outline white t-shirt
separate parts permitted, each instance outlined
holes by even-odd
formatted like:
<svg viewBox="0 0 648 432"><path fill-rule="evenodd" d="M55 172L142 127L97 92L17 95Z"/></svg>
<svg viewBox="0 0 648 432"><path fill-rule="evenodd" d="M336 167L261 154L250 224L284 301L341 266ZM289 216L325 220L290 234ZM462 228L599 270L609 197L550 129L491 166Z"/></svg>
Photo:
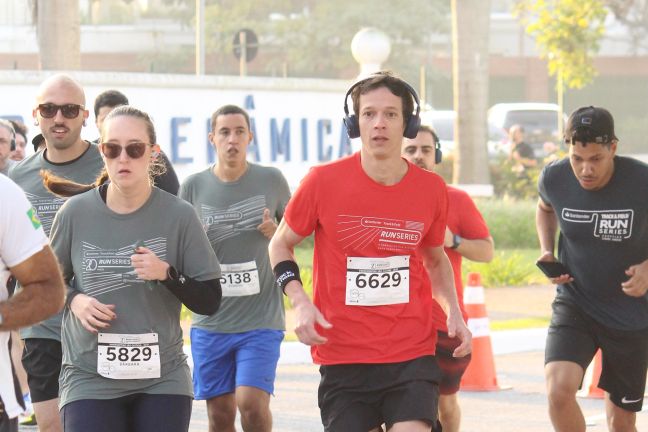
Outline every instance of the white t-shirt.
<svg viewBox="0 0 648 432"><path fill-rule="evenodd" d="M8 267L12 267L23 262L33 255L42 250L48 241L36 213L20 188L11 180L4 175L0 175L0 301L7 299L6 282L9 277Z"/></svg>
<svg viewBox="0 0 648 432"><path fill-rule="evenodd" d="M21 189L12 181L0 173L0 301L6 300L8 296L6 284L10 274L9 268L18 265L43 249L48 241L37 215ZM0 398L4 403L6 412L10 418L16 417L23 410L18 403L15 396L8 344L9 332L0 332Z"/></svg>

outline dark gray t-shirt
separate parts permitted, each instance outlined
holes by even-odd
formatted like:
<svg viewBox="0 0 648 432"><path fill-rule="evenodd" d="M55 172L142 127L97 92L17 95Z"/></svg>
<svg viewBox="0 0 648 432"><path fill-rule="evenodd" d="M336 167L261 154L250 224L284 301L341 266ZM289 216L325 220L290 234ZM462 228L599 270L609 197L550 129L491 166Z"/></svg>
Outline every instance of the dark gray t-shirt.
<svg viewBox="0 0 648 432"><path fill-rule="evenodd" d="M48 170L56 175L79 183L86 184L93 183L103 168L104 164L97 146L88 143L88 148L81 156L74 160L64 163L51 163L46 159L47 151L43 150L31 155L13 167L10 172L10 176L25 192L28 198L35 209L42 223L45 233L49 236L53 219L59 209L64 203L65 199L55 196L44 187L40 173L40 169ZM60 340L61 323L62 313L59 313L36 325L22 329L20 333L22 338L42 338Z"/></svg>
<svg viewBox="0 0 648 432"><path fill-rule="evenodd" d="M61 406L79 399L111 399L135 393L192 395L191 379L183 349L182 331L179 322L181 303L171 292L160 283L138 279L130 262L136 243L140 241L160 258L184 274L197 280L211 280L220 277L219 264L193 208L181 199L154 187L151 196L141 208L130 214L118 214L108 208L96 189L69 199L56 215L51 234L51 244L59 260L66 282L75 277L75 288L105 304L114 304L117 317L103 333L132 335L154 333L158 334L161 377L142 379L111 379L100 375L97 370L98 358L98 336L87 331L68 307L64 311L62 337L63 361L60 379L60 392Z"/></svg>
<svg viewBox="0 0 648 432"><path fill-rule="evenodd" d="M582 188L572 170L568 158L554 162L544 167L539 180L539 191L541 199L553 207L558 219L560 230L558 257L568 268L574 279L572 284L559 286L557 298L565 300L579 307L598 322L609 327L622 330L640 330L648 328L648 295L638 298L625 295L620 284L628 279L625 270L648 259L648 165L633 159L617 156L614 161L615 165L614 173L609 183L600 190L589 191Z"/></svg>
<svg viewBox="0 0 648 432"><path fill-rule="evenodd" d="M194 314L193 325L213 332L236 333L258 329L285 330L285 316L281 290L276 287L268 255L269 240L256 227L262 223L264 209L269 208L271 218L281 219L290 196L289 186L279 170L250 163L247 172L235 182L223 182L213 174L212 167L188 177L182 185L179 196L191 203L197 212L214 250L223 266L223 276L221 283L223 290L223 299L219 310L216 314L209 316Z"/></svg>

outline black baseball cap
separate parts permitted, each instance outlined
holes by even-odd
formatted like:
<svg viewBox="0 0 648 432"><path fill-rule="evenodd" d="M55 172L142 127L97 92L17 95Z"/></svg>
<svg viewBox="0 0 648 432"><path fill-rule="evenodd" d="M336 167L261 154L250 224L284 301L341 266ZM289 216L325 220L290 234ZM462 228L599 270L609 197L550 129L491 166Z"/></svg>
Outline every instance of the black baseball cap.
<svg viewBox="0 0 648 432"><path fill-rule="evenodd" d="M572 144L576 141L583 143L591 143L606 144L619 139L615 136L614 129L614 120L609 111L600 107L589 106L579 108L570 115L565 128L564 138L566 143Z"/></svg>

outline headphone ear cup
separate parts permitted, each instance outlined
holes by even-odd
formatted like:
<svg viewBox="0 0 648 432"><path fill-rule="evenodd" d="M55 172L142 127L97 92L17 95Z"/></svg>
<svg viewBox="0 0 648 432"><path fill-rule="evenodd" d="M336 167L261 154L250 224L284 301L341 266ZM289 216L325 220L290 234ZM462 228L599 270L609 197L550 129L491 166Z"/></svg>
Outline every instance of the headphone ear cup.
<svg viewBox="0 0 648 432"><path fill-rule="evenodd" d="M419 129L421 121L419 115L411 115L408 119L407 124L402 135L406 138L413 139L417 136Z"/></svg>
<svg viewBox="0 0 648 432"><path fill-rule="evenodd" d="M15 138L12 138L10 144L10 151L15 151L16 147L16 143Z"/></svg>
<svg viewBox="0 0 648 432"><path fill-rule="evenodd" d="M359 123L356 114L344 117L344 123L346 127L349 138L353 139L360 137Z"/></svg>
<svg viewBox="0 0 648 432"><path fill-rule="evenodd" d="M438 145L435 149L435 164L440 164L442 161L442 151Z"/></svg>

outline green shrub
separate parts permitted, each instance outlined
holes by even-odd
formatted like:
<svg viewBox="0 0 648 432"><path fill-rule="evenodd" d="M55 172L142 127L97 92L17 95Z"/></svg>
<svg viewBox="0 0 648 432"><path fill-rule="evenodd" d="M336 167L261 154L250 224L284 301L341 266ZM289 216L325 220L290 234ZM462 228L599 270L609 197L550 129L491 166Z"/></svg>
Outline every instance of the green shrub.
<svg viewBox="0 0 648 432"><path fill-rule="evenodd" d="M483 287L489 287L512 286L521 286L539 283L546 281L544 277L535 266L535 259L539 253L537 250L518 251L497 251L494 258L490 263L479 263L463 260L462 275L464 282L467 278L467 274L471 272L477 272L481 274Z"/></svg>
<svg viewBox="0 0 648 432"><path fill-rule="evenodd" d="M536 200L527 200L523 201L508 199L477 199L476 203L488 226L491 234L494 239L496 250L507 249L535 249L539 248L535 226L535 222Z"/></svg>

